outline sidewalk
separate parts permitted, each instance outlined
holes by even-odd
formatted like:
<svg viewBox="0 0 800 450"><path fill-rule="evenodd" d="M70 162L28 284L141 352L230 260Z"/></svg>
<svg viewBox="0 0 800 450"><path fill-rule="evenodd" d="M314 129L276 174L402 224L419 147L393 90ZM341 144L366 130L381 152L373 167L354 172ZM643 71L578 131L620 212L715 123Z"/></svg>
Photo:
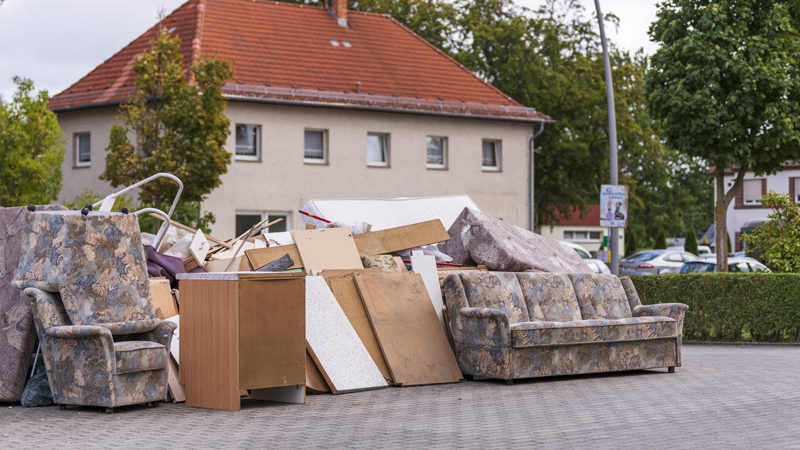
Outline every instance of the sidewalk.
<svg viewBox="0 0 800 450"><path fill-rule="evenodd" d="M0 406L0 448L130 448L254 448L516 448L529 447L548 448L800 448L800 347L753 347L686 345L683 350L683 366L672 375L660 370L608 375L569 377L522 381L511 386L494 382L463 382L459 384L387 389L334 396L308 396L306 405L289 405L255 402L245 404L243 410L235 413L187 408L182 404L162 404L158 408L127 407L109 416L100 409L29 408Z"/></svg>

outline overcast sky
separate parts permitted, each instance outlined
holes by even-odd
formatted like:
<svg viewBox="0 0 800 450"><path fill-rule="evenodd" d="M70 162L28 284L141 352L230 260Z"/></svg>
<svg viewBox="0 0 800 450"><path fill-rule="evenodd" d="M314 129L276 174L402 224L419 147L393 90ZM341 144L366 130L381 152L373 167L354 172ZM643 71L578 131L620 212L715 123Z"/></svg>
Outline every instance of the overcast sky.
<svg viewBox="0 0 800 450"><path fill-rule="evenodd" d="M12 76L19 75L33 79L37 89L47 89L52 96L69 86L157 22L159 10L172 11L186 0L0 0L0 96L9 101L14 91ZM648 25L655 19L656 0L602 0L603 13L614 12L620 19L619 30L607 29L609 36L623 48L635 50L643 47L649 55L656 49L647 36ZM518 4L533 8L539 6L544 0L517 0ZM594 0L581 0L589 13L594 11Z"/></svg>

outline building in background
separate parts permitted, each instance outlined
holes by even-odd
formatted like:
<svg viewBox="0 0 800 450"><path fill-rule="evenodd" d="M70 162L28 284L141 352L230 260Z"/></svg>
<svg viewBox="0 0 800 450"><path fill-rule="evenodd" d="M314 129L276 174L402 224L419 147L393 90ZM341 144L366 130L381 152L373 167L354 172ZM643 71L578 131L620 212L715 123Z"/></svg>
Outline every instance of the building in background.
<svg viewBox="0 0 800 450"><path fill-rule="evenodd" d="M347 11L346 0L332 0L323 8L284 3L243 0L190 0L63 92L53 97L49 107L56 112L67 143L61 199L72 199L87 187L102 195L114 190L98 178L105 166L105 152L119 104L132 96L135 76L131 69L137 56L153 42L161 28L182 39L181 50L186 66L198 57L220 57L231 61L235 76L223 87L231 129L226 148L234 156L222 183L202 205L218 219L211 232L220 236L231 236L265 217L282 218L289 229L299 222L296 210L311 198L383 198L468 194L485 212L524 227L531 227L533 136L550 118L534 109L525 107L485 82L388 15Z"/></svg>
<svg viewBox="0 0 800 450"><path fill-rule="evenodd" d="M541 225L540 233L544 236L556 240L561 240L578 244L590 252L596 257L597 253L603 245L604 240L609 234L609 228L600 226L600 205L589 205L585 216L581 216L580 210L573 206L571 217L567 218L561 212L556 212L556 220L551 223ZM621 228L619 234L620 248L624 250L624 241L625 229ZM608 250L607 242L604 248Z"/></svg>

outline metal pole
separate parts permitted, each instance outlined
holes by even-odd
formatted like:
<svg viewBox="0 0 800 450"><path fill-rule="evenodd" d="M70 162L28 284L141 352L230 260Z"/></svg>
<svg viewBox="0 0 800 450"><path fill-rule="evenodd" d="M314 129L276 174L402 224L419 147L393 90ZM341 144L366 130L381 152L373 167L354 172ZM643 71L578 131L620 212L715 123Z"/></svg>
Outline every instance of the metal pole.
<svg viewBox="0 0 800 450"><path fill-rule="evenodd" d="M609 131L610 163L610 184L615 185L619 184L618 175L617 141L616 130L615 103L614 100L612 75L604 26L604 22L599 0L595 0L596 11L598 20L603 51L608 107ZM615 227L611 227L609 240L610 258L610 269L613 274L619 274L619 230Z"/></svg>

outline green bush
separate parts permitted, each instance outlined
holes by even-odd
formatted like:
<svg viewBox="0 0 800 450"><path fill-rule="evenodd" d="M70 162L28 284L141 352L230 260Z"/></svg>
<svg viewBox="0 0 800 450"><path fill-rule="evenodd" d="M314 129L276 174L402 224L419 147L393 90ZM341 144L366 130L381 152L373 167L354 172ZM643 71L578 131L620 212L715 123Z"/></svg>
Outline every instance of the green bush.
<svg viewBox="0 0 800 450"><path fill-rule="evenodd" d="M683 334L685 340L695 341L742 342L800 342L800 274L785 274L765 273L747 274L715 273L711 274L674 274L658 276L636 276L632 278L643 304L679 302L688 304Z"/></svg>

